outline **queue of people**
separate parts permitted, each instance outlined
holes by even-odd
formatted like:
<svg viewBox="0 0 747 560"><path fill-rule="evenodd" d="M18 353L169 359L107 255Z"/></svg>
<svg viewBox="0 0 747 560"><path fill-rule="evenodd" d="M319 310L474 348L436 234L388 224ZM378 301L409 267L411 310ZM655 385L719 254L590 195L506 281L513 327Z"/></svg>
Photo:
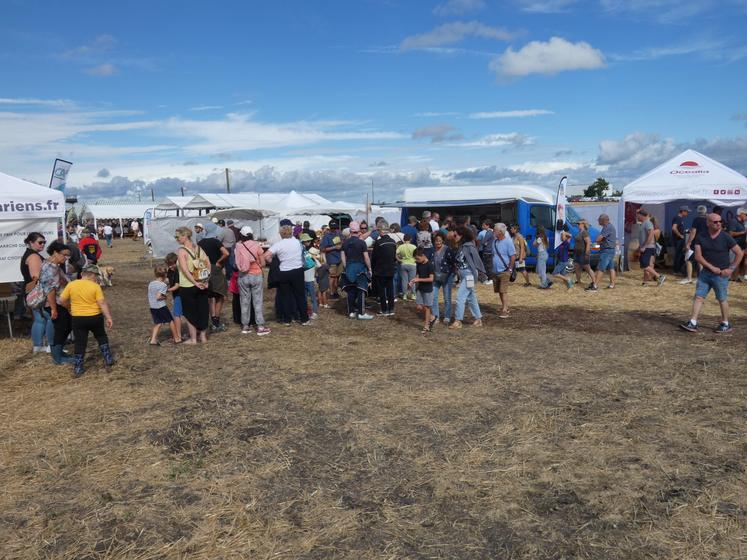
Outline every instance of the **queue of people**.
<svg viewBox="0 0 747 560"><path fill-rule="evenodd" d="M264 290L275 288L275 316L280 324L310 326L319 316L319 310L329 308L344 294L348 318L364 321L374 320L368 295L376 297L379 317L395 316L397 301L413 300L423 319L422 332L429 333L439 321L450 329L462 329L468 310L475 328L484 325L476 285L488 281L500 300L499 319L510 319L509 287L521 275L523 286L533 286L525 263L531 248L514 225L483 223L481 233L467 220L457 221L449 216L442 224L436 214L424 213L420 220L412 216L404 228L378 217L370 231L367 223L352 221L343 231L335 219L319 232L282 220L279 241L266 248L254 239L252 227L210 222L176 229L174 236L180 248L155 269L147 293L153 324L148 343L158 347L161 326L168 326L172 343L194 345L207 342L209 333L227 330L220 317L229 292L233 293L232 316L243 334L267 335L272 332L265 321ZM107 367L115 363L105 331L112 326L112 318L99 281L97 262L101 250L87 231L78 244L56 240L48 244L42 233L31 233L26 239L27 250L20 261L26 296L34 318L31 331L34 352L49 352L55 364L73 364L74 376L83 375L88 334L93 333ZM675 260L679 273L698 276L691 316L680 328L694 333L699 329L698 318L705 298L712 289L722 311L717 333L732 331L727 300L729 280L746 280L744 244L747 209L739 209L734 223L724 232L722 216L715 212L698 218L687 231L682 220L689 209L682 207L672 226L675 249L685 251ZM580 220L576 237L562 230L551 275L546 269L551 249L546 231L539 230L531 245L536 249L538 289L551 289L554 280L571 289L586 276L590 279L585 291L597 291L606 273L609 277L608 289L616 288L616 231L606 214L599 217L600 233L592 240L588 223ZM653 279L661 287L666 277L654 268L661 232L647 211L641 207L638 258L645 285ZM600 247L597 270L591 268L591 243ZM63 347L72 334L75 344L74 354L66 354ZM187 337L182 337L182 323L187 324ZM82 254L83 266L73 255Z"/></svg>

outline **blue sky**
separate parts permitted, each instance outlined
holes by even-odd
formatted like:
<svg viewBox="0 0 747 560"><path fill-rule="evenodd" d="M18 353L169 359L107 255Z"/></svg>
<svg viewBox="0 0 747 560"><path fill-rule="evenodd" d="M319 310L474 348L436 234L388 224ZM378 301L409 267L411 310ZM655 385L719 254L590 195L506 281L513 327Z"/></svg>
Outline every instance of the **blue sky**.
<svg viewBox="0 0 747 560"><path fill-rule="evenodd" d="M55 156L75 162L68 181L73 191L93 198L127 196L154 188L157 196L224 189L223 167L231 170L233 190L312 190L334 199L360 200L373 180L378 198L397 199L406 186L515 182L555 186L564 173L578 189L602 175L618 187L689 146L747 174L747 43L743 31L747 16L747 0L445 0L423 1L385 0L238 2L73 2L62 8L58 3L3 0L0 43L0 171L47 184Z"/></svg>

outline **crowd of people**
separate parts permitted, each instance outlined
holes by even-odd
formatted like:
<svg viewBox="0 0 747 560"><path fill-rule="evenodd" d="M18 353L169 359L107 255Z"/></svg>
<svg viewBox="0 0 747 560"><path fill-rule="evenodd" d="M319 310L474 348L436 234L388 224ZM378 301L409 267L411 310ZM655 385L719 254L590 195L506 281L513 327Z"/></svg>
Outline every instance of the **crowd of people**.
<svg viewBox="0 0 747 560"><path fill-rule="evenodd" d="M348 318L367 322L374 319L366 300L370 294L378 300L378 316L395 316L397 302L413 301L423 320L422 333L430 333L439 321L450 329L462 329L468 309L473 327L480 328L484 323L476 286L481 282L492 286L500 301L499 319L511 318L509 286L521 277L520 286L532 286L526 258L536 253L537 288L550 289L556 280L570 290L586 276L588 292L597 291L606 273L609 277L608 289L615 289L617 273L617 233L606 214L598 216L599 234L592 240L588 222L579 220L575 235L561 230L553 270L546 274L551 248L547 233L539 229L531 247L516 225L483 221L480 232L468 219L456 220L426 211L419 218L411 216L403 228L377 217L370 229L366 222L351 221L345 229L335 218L319 231L284 219L279 225L280 240L266 247L254 238L252 227L216 220L176 229L174 235L179 250L166 256L164 264L156 266L146 294L153 322L149 344L160 347L159 330L168 325L171 343L193 345L207 342L209 333L227 330L222 320L223 306L231 292L233 321L241 327L241 334L267 335L272 332L265 319L265 290L274 288L274 314L279 324L309 326L318 316L320 308L328 308L344 296ZM85 229L74 236L47 243L43 235L34 232L26 238L27 249L21 261L21 270L34 320L31 332L34 352L49 351L55 364L73 364L76 377L83 374L87 335L92 332L108 367L115 362L105 333L113 321L99 282L98 260L102 252L93 231ZM675 272L684 276L680 283L688 283L698 274L691 318L680 327L690 332L698 331L698 318L704 299L712 289L720 305L721 321L714 331L723 333L732 330L727 300L729 279L747 281L747 258L744 254L747 209L741 209L725 232L721 215L698 207L698 217L687 230L684 225L689 208L683 206L672 224ZM644 286L653 281L660 287L667 277L655 269L663 232L644 208L638 210L639 231L637 256ZM64 353L64 345L73 333L74 355ZM592 268L592 245L599 246L597 269ZM188 336L181 334L185 322Z"/></svg>

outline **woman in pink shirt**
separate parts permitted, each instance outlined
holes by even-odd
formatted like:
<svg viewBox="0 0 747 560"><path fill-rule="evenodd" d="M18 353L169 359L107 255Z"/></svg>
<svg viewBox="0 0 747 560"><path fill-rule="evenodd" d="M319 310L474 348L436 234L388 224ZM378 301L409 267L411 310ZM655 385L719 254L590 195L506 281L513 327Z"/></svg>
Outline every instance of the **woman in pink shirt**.
<svg viewBox="0 0 747 560"><path fill-rule="evenodd" d="M257 334L261 336L272 332L265 324L263 313L263 292L264 280L262 268L265 264L264 252L260 244L253 240L253 232L251 226L243 226L240 231L238 239L234 249L235 263L238 270L238 281L240 293L242 334L248 334L252 333L250 325L251 307L253 305L257 327Z"/></svg>

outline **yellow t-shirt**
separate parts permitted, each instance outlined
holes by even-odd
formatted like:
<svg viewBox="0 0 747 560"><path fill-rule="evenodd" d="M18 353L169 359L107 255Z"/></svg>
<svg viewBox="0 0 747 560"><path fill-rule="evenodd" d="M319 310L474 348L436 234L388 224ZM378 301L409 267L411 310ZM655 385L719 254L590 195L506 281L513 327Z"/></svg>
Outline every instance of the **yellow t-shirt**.
<svg viewBox="0 0 747 560"><path fill-rule="evenodd" d="M94 316L103 312L96 300L104 300L104 295L102 289L98 284L90 280L80 279L67 284L60 296L62 300L70 300L71 304L71 316Z"/></svg>
<svg viewBox="0 0 747 560"><path fill-rule="evenodd" d="M402 264L409 265L415 265L416 263L414 257L416 246L410 243L404 243L398 247L396 253L400 258Z"/></svg>

